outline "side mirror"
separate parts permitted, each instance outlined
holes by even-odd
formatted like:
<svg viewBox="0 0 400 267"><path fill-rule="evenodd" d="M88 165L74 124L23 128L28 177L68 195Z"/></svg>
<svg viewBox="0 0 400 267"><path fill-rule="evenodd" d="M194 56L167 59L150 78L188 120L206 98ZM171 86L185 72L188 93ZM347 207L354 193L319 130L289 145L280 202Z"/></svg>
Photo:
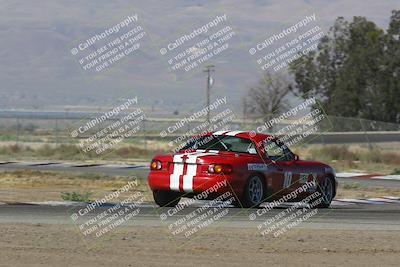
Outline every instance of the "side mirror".
<svg viewBox="0 0 400 267"><path fill-rule="evenodd" d="M296 154L294 154L294 161L296 161L300 160L299 156Z"/></svg>

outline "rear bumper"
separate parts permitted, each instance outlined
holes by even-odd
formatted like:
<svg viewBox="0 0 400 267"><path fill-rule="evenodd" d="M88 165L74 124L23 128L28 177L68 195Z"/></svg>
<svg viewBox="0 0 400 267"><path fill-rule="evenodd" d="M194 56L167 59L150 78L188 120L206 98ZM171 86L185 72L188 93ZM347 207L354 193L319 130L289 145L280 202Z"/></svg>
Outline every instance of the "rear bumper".
<svg viewBox="0 0 400 267"><path fill-rule="evenodd" d="M163 172L151 171L148 177L148 182L151 190L163 190L178 191L184 193L200 193L211 189L217 193L224 193L231 190L231 184L234 179L234 176L222 175L215 175L195 176L193 177L191 190L186 190L184 191L182 187L184 178L180 177L179 190L171 189L170 184L170 174Z"/></svg>

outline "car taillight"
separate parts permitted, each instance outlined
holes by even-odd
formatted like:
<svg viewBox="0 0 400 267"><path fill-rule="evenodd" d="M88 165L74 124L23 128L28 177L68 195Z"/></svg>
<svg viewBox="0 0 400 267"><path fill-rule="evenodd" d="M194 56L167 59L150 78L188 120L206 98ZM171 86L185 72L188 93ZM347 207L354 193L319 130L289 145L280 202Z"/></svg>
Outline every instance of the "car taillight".
<svg viewBox="0 0 400 267"><path fill-rule="evenodd" d="M150 169L153 170L161 170L162 166L161 161L157 160L153 160L150 165Z"/></svg>
<svg viewBox="0 0 400 267"><path fill-rule="evenodd" d="M233 171L232 166L224 164L212 164L208 166L208 172L211 173L218 174L223 173L228 174L226 173L231 173Z"/></svg>

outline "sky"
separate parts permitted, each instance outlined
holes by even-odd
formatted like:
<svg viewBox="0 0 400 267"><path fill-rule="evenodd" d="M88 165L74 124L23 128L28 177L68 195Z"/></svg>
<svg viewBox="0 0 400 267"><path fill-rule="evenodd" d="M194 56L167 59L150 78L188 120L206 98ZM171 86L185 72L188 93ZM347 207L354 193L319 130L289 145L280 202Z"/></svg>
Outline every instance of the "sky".
<svg viewBox="0 0 400 267"><path fill-rule="evenodd" d="M308 16L315 15L315 21L282 39L282 43L289 41L300 34L317 27L325 34L339 15L351 20L353 16L364 16L384 29L388 26L391 10L400 8L400 0L375 1L371 0L339 1L328 0L278 1L267 0L237 1L187 1L180 0L162 1L89 0L0 0L0 109L19 109L52 110L56 109L112 106L122 99L136 95L142 105L169 110L189 110L205 104L206 75L203 70L205 65L214 64L212 98L227 96L229 104L239 110L244 95L257 84L263 72L257 61L257 55L264 55L278 47L278 42L252 56L249 50L268 38L297 24ZM197 66L192 65L190 70L176 69L178 63L185 59L190 62L189 55L198 55L206 45L214 45L212 57L197 61ZM132 42L113 55L111 43L116 39L121 39L124 33L126 41ZM95 44L86 49L80 49L79 45L91 38L105 32L107 36L98 39ZM191 34L183 44L172 50L168 48L174 41ZM119 32L107 33L115 24L120 26ZM209 32L197 32L204 24L209 26ZM196 46L208 38L210 43ZM225 16L225 20L215 23L218 19ZM105 45L108 51L100 52ZM209 36L216 32L214 39ZM93 59L98 59L94 66Z"/></svg>

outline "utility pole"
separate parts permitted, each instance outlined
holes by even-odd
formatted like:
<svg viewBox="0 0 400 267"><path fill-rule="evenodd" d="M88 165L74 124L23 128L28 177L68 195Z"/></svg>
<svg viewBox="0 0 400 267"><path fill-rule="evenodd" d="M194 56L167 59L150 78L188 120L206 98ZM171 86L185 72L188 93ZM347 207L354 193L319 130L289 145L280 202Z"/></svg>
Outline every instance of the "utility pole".
<svg viewBox="0 0 400 267"><path fill-rule="evenodd" d="M211 72L213 72L216 70L212 69L216 66L212 65L206 65L204 69L204 72L207 73L207 81L206 94L207 108L210 104L210 90L212 85L212 81ZM207 121L209 124L210 120L210 113L209 108L208 108L207 109Z"/></svg>
<svg viewBox="0 0 400 267"><path fill-rule="evenodd" d="M243 100L243 125L245 124L247 115L248 104L248 100L247 97L244 97Z"/></svg>

